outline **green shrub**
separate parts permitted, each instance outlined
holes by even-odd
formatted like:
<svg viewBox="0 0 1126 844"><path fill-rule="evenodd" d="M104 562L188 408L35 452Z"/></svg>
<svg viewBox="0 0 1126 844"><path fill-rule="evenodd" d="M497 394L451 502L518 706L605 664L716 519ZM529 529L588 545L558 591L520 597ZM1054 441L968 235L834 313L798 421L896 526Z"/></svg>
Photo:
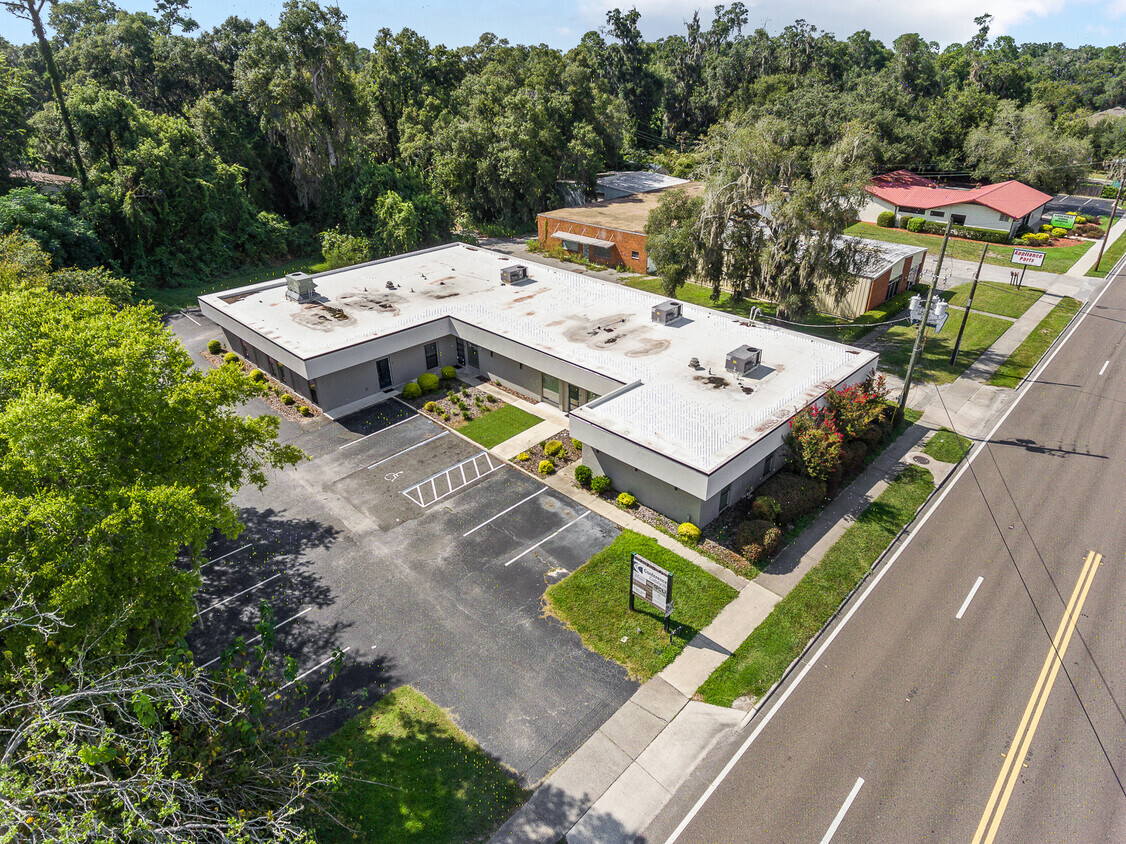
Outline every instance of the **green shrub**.
<svg viewBox="0 0 1126 844"><path fill-rule="evenodd" d="M208 352L213 355L217 355L221 352L223 347L221 343L218 339L213 339L208 342L207 347Z"/></svg>
<svg viewBox="0 0 1126 844"><path fill-rule="evenodd" d="M951 235L958 237L996 244L1007 244L1011 241L1010 232L955 225L951 229ZM944 233L944 226L940 226L938 233Z"/></svg>
<svg viewBox="0 0 1126 844"><path fill-rule="evenodd" d="M463 408L460 412L460 414L464 419L469 420L473 418L468 408Z"/></svg>
<svg viewBox="0 0 1126 844"><path fill-rule="evenodd" d="M402 398L409 401L419 398L422 393L421 387L416 382L409 382L402 388Z"/></svg>
<svg viewBox="0 0 1126 844"><path fill-rule="evenodd" d="M311 411L309 407L304 405L300 405L298 409L299 413L303 416L307 417L311 415Z"/></svg>
<svg viewBox="0 0 1126 844"><path fill-rule="evenodd" d="M519 462L526 462L531 459L531 455L527 452L522 452L516 456L515 460Z"/></svg>
<svg viewBox="0 0 1126 844"><path fill-rule="evenodd" d="M440 409L437 403L433 401L428 401L423 408L426 412L435 413Z"/></svg>
<svg viewBox="0 0 1126 844"><path fill-rule="evenodd" d="M915 233L921 232L926 221L921 217L912 217L907 222L906 227L908 231Z"/></svg>
<svg viewBox="0 0 1126 844"><path fill-rule="evenodd" d="M751 511L757 520L768 521L772 523L776 522L781 512L781 507L772 497L761 495L752 500Z"/></svg>
<svg viewBox="0 0 1126 844"><path fill-rule="evenodd" d="M449 391L447 394L447 399L452 402L456 403L457 399L457 393L453 391Z"/></svg>
<svg viewBox="0 0 1126 844"><path fill-rule="evenodd" d="M366 262L371 259L374 252L372 242L366 238L349 235L334 230L320 232L321 250L329 269L334 269Z"/></svg>
<svg viewBox="0 0 1126 844"><path fill-rule="evenodd" d="M229 352L224 355L224 364L233 364L239 362L239 356L233 352Z"/></svg>
<svg viewBox="0 0 1126 844"><path fill-rule="evenodd" d="M801 516L814 510L821 504L826 492L826 484L821 481L787 472L779 472L762 484L757 491L760 496L768 496L775 500L780 508L778 523L783 525L792 523Z"/></svg>
<svg viewBox="0 0 1126 844"><path fill-rule="evenodd" d="M294 404L295 400L291 394L285 393L281 395L280 399L283 404L288 406Z"/></svg>
<svg viewBox="0 0 1126 844"><path fill-rule="evenodd" d="M898 227L901 228L906 229L910 220L914 218L912 215L904 215L899 218Z"/></svg>
<svg viewBox="0 0 1126 844"><path fill-rule="evenodd" d="M1052 228L1050 233L1053 238L1061 238L1066 237L1069 233L1067 229L1056 227L1058 228Z"/></svg>
<svg viewBox="0 0 1126 844"><path fill-rule="evenodd" d="M1096 239L1101 237L1104 233L1103 229L1097 225L1085 224L1075 226L1071 233L1082 237Z"/></svg>
<svg viewBox="0 0 1126 844"><path fill-rule="evenodd" d="M438 389L439 385L439 376L428 372L418 376L417 383L423 393L429 393Z"/></svg>
<svg viewBox="0 0 1126 844"><path fill-rule="evenodd" d="M582 442L576 439L572 438L571 443L573 449L577 452L581 453L582 449Z"/></svg>
<svg viewBox="0 0 1126 844"><path fill-rule="evenodd" d="M878 227L889 228L894 226L896 218L895 212L891 211L883 211L878 215L876 223Z"/></svg>
<svg viewBox="0 0 1126 844"><path fill-rule="evenodd" d="M767 560L781 546L782 532L773 521L759 519L745 520L738 526L736 534L736 542L742 556L754 565L759 565Z"/></svg>
<svg viewBox="0 0 1126 844"><path fill-rule="evenodd" d="M678 526L677 534L680 539L685 542L693 545L698 543L701 536L700 528L689 522L685 522Z"/></svg>
<svg viewBox="0 0 1126 844"><path fill-rule="evenodd" d="M538 463L538 470L540 474L547 475L552 474L555 470L555 465L552 460L545 458Z"/></svg>
<svg viewBox="0 0 1126 844"><path fill-rule="evenodd" d="M452 366L445 366L441 368L440 373L442 379L449 380L456 378L457 374L456 369Z"/></svg>
<svg viewBox="0 0 1126 844"><path fill-rule="evenodd" d="M582 487L589 488L591 485L593 474L591 469L587 466L583 465L579 465L575 469L574 473L576 482Z"/></svg>
<svg viewBox="0 0 1126 844"><path fill-rule="evenodd" d="M1050 233L1053 227L1049 224L1041 224L1039 231L1045 233Z"/></svg>
<svg viewBox="0 0 1126 844"><path fill-rule="evenodd" d="M557 440L549 440L543 446L545 454L551 457L557 457L563 450L563 445L561 441Z"/></svg>
<svg viewBox="0 0 1126 844"><path fill-rule="evenodd" d="M444 410L440 412L440 418L444 421L448 421L450 417L448 412Z"/></svg>
<svg viewBox="0 0 1126 844"><path fill-rule="evenodd" d="M604 475L594 476L591 480L591 490L597 494L601 494L611 488L612 483L609 477Z"/></svg>
<svg viewBox="0 0 1126 844"><path fill-rule="evenodd" d="M627 509L635 506L637 502L636 497L627 492L621 492L616 499L619 506Z"/></svg>
<svg viewBox="0 0 1126 844"><path fill-rule="evenodd" d="M499 400L495 395L491 394L486 394L485 398L487 402L491 403L497 403Z"/></svg>
<svg viewBox="0 0 1126 844"><path fill-rule="evenodd" d="M1116 199L1118 189L1109 184L1103 187L1101 198L1108 199Z"/></svg>
<svg viewBox="0 0 1126 844"><path fill-rule="evenodd" d="M863 466L863 462L868 453L868 446L861 440L853 440L842 443L841 452L841 467L846 476L858 473Z"/></svg>
<svg viewBox="0 0 1126 844"><path fill-rule="evenodd" d="M260 369L254 368L248 373L247 377L252 381L257 383L263 381L265 377L264 373Z"/></svg>

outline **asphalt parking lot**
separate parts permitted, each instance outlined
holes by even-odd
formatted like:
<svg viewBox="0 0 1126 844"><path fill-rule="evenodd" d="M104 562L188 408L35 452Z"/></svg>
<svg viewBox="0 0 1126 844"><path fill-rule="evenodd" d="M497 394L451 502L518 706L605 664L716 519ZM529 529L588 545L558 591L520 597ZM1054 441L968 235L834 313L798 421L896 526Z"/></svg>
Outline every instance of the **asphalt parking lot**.
<svg viewBox="0 0 1126 844"><path fill-rule="evenodd" d="M1100 215L1109 215L1113 208L1114 203L1113 199L1062 194L1055 196L1045 207L1043 221L1047 222L1054 213L1075 213L1093 216Z"/></svg>
<svg viewBox="0 0 1126 844"><path fill-rule="evenodd" d="M346 703L311 723L316 735L329 732L359 707L400 684L411 683L453 714L462 727L527 785L539 780L584 742L638 687L619 666L585 649L576 635L542 614L541 599L546 586L578 567L617 536L618 527L474 444L419 415L396 399L337 422L320 419L298 425L282 422L283 438L301 447L311 458L291 470L273 471L265 490L244 489L234 497L247 529L234 541L218 535L208 548L198 622L189 637L199 663L208 663L238 636L252 639L263 599L273 607L279 651L294 656L325 710L332 698ZM178 317L169 323L195 354L216 331ZM345 670L327 689L316 686L335 647L345 650Z"/></svg>

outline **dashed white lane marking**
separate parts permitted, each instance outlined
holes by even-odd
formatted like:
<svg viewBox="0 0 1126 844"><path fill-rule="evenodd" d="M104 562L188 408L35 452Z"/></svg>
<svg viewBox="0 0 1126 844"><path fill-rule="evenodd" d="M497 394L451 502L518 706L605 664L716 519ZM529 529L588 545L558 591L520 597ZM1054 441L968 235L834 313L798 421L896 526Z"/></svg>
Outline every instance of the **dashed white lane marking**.
<svg viewBox="0 0 1126 844"><path fill-rule="evenodd" d="M248 544L222 555L205 563L201 567L207 566L220 561L251 547L253 544Z"/></svg>
<svg viewBox="0 0 1126 844"><path fill-rule="evenodd" d="M507 567L528 553L534 550L556 536L564 530L589 515L591 511L588 510L547 537L519 554L504 564Z"/></svg>
<svg viewBox="0 0 1126 844"><path fill-rule="evenodd" d="M504 463L498 460L495 464L488 452L483 451L477 455L460 462L429 477L401 492L420 507L427 507L483 477L503 467ZM467 477L467 471L470 467L473 471L473 477Z"/></svg>
<svg viewBox="0 0 1126 844"><path fill-rule="evenodd" d="M399 421L379 430L373 432L360 438L346 443L338 447L338 451L355 444L363 441L371 437L384 432L407 422L414 421L423 417L415 415Z"/></svg>
<svg viewBox="0 0 1126 844"><path fill-rule="evenodd" d="M450 432L444 431L436 435L387 457L376 462L368 466L367 469L372 469L395 458L414 450L430 442L432 442L445 436Z"/></svg>
<svg viewBox="0 0 1126 844"><path fill-rule="evenodd" d="M199 616L226 603L231 600L247 593L281 576L286 572L280 572L254 585L235 594L221 600L199 612Z"/></svg>
<svg viewBox="0 0 1126 844"><path fill-rule="evenodd" d="M546 491L548 487L541 487L539 490L493 516L484 522L463 534L463 538L468 536L519 506Z"/></svg>
<svg viewBox="0 0 1126 844"><path fill-rule="evenodd" d="M336 656L331 656L296 677L279 688L279 692L301 680L305 677L323 667L333 660ZM341 653L345 653L349 651L351 646L343 648Z"/></svg>
<svg viewBox="0 0 1126 844"><path fill-rule="evenodd" d="M1099 376L1102 376L1105 372L1109 365L1109 360L1107 360L1102 367L1099 372Z"/></svg>
<svg viewBox="0 0 1126 844"><path fill-rule="evenodd" d="M864 783L864 779L859 777L831 825L821 840L821 844L828 844L834 835Z"/></svg>
<svg viewBox="0 0 1126 844"><path fill-rule="evenodd" d="M977 591L983 582L983 577L979 576L968 594L956 615L956 619L960 620L971 602Z"/></svg>
<svg viewBox="0 0 1126 844"><path fill-rule="evenodd" d="M304 610L274 625L274 629L276 630L281 628L290 622L311 611L314 608L310 606ZM206 668L223 657L221 653L220 655L210 660L206 663L199 667L202 669ZM246 642L250 644L262 638L261 633Z"/></svg>

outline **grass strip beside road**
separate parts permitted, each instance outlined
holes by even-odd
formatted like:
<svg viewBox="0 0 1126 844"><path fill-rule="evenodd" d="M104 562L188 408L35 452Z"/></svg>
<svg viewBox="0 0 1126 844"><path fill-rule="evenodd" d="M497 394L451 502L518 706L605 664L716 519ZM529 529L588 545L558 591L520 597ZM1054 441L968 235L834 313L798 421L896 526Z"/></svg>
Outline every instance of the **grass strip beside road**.
<svg viewBox="0 0 1126 844"><path fill-rule="evenodd" d="M268 267L246 268L231 274L164 289L149 287L139 289L136 295L138 300L149 300L155 304L159 312L172 313L196 305L198 296L206 294L280 278L287 273L299 271L311 274L327 270L328 266L319 255L296 259Z"/></svg>
<svg viewBox="0 0 1126 844"><path fill-rule="evenodd" d="M915 377L925 376L935 383L944 384L954 381L1000 337L1012 326L1013 322L971 311L954 366L950 364L950 355L957 336L963 312L951 311L941 333L928 335L920 366L923 371ZM905 376L916 334L916 326L897 325L888 330L881 339L880 364L882 369L901 378Z"/></svg>
<svg viewBox="0 0 1126 844"><path fill-rule="evenodd" d="M1024 286L1018 288L1007 283L981 281L974 296L973 310L1017 319L1026 312L1046 291L1041 289ZM966 307L972 283L959 285L943 293L952 293L952 296L943 296L951 305L961 308Z"/></svg>
<svg viewBox="0 0 1126 844"><path fill-rule="evenodd" d="M927 469L909 465L858 518L832 546L818 565L807 573L739 647L700 687L698 695L707 703L728 707L740 697L761 698L783 675L787 668L838 609L843 601L895 538L901 528L909 522L934 488L933 477Z"/></svg>
<svg viewBox="0 0 1126 844"><path fill-rule="evenodd" d="M953 464L957 464L965 456L971 444L969 439L947 428L941 427L928 441L923 450L926 454L940 461Z"/></svg>
<svg viewBox="0 0 1126 844"><path fill-rule="evenodd" d="M936 258L941 248L943 236L909 232L902 229L880 227L873 224L860 222L846 229L846 234L888 242L898 243L927 248L931 253L932 258ZM1094 244L1091 240L1070 246L1044 248L1046 255L1044 263L1040 270L1060 274L1065 273ZM976 263L980 258L984 242L952 237L948 240L947 257ZM985 263L1016 268L1011 263L1012 250L1017 247L990 243L985 259ZM1022 246L1018 248L1042 248Z"/></svg>
<svg viewBox="0 0 1126 844"><path fill-rule="evenodd" d="M1081 306L1080 302L1070 297L1064 297L1001 365L987 382L988 385L1015 388L1020 384L1071 320Z"/></svg>
<svg viewBox="0 0 1126 844"><path fill-rule="evenodd" d="M338 732L317 745L318 753L343 762L342 783L331 797L330 808L348 829L323 816L314 820L318 841L328 844L377 844L408 841L441 844L484 840L530 796L505 769L490 758L472 739L458 728L448 714L411 686L401 686L346 723Z"/></svg>
<svg viewBox="0 0 1126 844"><path fill-rule="evenodd" d="M456 430L462 434L477 442L486 448L492 448L518 434L542 422L541 418L516 406L506 404L498 408L482 414Z"/></svg>
<svg viewBox="0 0 1126 844"><path fill-rule="evenodd" d="M1111 243L1104 252L1099 263L1099 270L1095 271L1094 266L1084 274L1088 277L1104 278L1126 251L1126 231ZM1098 244L1094 248L1098 249Z"/></svg>
<svg viewBox="0 0 1126 844"><path fill-rule="evenodd" d="M546 611L560 619L579 634L586 647L624 666L632 677L644 682L671 663L697 633L708 625L737 594L736 590L661 545L656 540L626 529L609 545L571 575L546 590ZM673 596L675 605L671 619L672 639L665 633L663 613L638 598L635 611L629 609L631 556L634 552L674 574Z"/></svg>

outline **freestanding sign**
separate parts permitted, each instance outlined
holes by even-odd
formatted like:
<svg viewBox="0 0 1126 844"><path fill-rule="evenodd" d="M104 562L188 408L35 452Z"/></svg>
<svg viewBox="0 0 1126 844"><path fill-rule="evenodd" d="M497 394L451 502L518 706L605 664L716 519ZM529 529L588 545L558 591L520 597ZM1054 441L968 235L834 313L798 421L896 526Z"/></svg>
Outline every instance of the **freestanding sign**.
<svg viewBox="0 0 1126 844"><path fill-rule="evenodd" d="M1051 226L1071 230L1075 225L1077 214L1053 214L1051 218Z"/></svg>
<svg viewBox="0 0 1126 844"><path fill-rule="evenodd" d="M635 597L640 598L663 612L667 621L673 609L673 574L655 564L635 552L631 557L630 607L633 611Z"/></svg>
<svg viewBox="0 0 1126 844"><path fill-rule="evenodd" d="M1038 267L1042 266L1046 255L1045 251L1018 248L1014 248L1011 259L1011 263L1027 266L1031 266Z"/></svg>

